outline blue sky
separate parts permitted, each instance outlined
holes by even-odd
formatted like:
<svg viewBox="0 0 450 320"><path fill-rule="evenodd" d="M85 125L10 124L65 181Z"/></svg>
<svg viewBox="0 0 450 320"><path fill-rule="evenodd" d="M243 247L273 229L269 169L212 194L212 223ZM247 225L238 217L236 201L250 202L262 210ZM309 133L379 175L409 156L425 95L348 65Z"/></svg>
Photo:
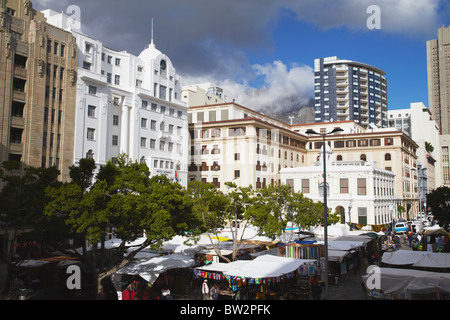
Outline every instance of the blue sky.
<svg viewBox="0 0 450 320"><path fill-rule="evenodd" d="M50 9L64 13L71 4L80 7L82 28L84 32L116 50L123 50L138 55L150 41L151 19L154 19L154 34L156 47L168 56L184 80L183 85L208 82L222 86L236 97L238 103L256 110L269 107L278 111L291 111L308 101L313 95L313 66L315 58L332 56L367 63L385 70L388 81L388 106L390 110L409 107L410 102L422 102L428 107L426 52L426 41L437 37L437 27L450 25L450 7L447 0L237 0L133 0L125 3L121 0L36 0L32 3L37 10ZM373 5L379 8L380 29L370 30L367 26L367 20L373 16L367 9Z"/></svg>

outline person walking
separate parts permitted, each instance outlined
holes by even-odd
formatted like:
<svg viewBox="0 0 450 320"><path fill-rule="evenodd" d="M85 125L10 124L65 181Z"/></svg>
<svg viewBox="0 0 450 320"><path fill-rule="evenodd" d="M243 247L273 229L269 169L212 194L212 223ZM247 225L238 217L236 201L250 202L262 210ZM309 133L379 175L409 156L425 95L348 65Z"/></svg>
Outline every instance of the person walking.
<svg viewBox="0 0 450 320"><path fill-rule="evenodd" d="M414 237L412 241L412 250L414 251L418 251L419 246L419 242L417 238L418 237Z"/></svg>
<svg viewBox="0 0 450 320"><path fill-rule="evenodd" d="M208 284L206 279L205 279L202 285L202 288L203 300L209 300L210 296L209 293L209 289Z"/></svg>
<svg viewBox="0 0 450 320"><path fill-rule="evenodd" d="M311 285L311 290L312 296L314 300L320 300L322 292L321 286L320 285L317 279L317 276L313 276L312 278Z"/></svg>

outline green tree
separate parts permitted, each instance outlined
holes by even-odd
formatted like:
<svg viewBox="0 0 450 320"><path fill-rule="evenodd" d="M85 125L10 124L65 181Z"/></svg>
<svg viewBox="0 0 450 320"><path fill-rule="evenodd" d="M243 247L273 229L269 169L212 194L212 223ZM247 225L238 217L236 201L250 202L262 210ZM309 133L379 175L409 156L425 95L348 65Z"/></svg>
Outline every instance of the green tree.
<svg viewBox="0 0 450 320"><path fill-rule="evenodd" d="M4 241L3 253L5 252L3 259L7 264L7 279L4 293L8 291L11 279L15 272L17 266L25 259L30 258L30 254L44 250L47 245L52 241L59 229L56 224L50 223L42 213L47 200L45 190L49 186L57 186L61 184L58 180L59 171L55 167L45 168L35 168L31 167L25 168L24 175L18 175L14 174L10 163L4 163L3 168L5 169L2 179L4 185L0 193L0 220L5 231L12 236ZM20 258L16 260L13 254L15 252L19 254ZM13 246L18 243L20 244L15 251Z"/></svg>
<svg viewBox="0 0 450 320"><path fill-rule="evenodd" d="M191 181L188 185L188 192L193 201L193 212L197 214L201 219L203 224L201 231L207 235L217 255L230 263L230 261L226 256L222 255L219 245L214 240L220 238L220 232L228 222L230 201L228 197L218 190L215 185L198 181Z"/></svg>
<svg viewBox="0 0 450 320"><path fill-rule="evenodd" d="M54 188L47 190L52 200L46 207L45 211L47 215L52 216L56 215L63 216L71 231L79 237L88 241L92 248L89 252L86 247L80 252L74 248L70 251L76 255L89 266L98 292L102 290L102 280L109 276L132 261L137 253L147 247L158 249L164 241L172 239L176 235L180 235L187 231L196 232L201 224L197 216L192 213L192 200L181 185L171 183L165 176L158 176L151 178L148 167L144 164L129 161L125 155L120 155L115 164L109 163L99 169L96 181L91 187L85 189L83 184L84 178L66 184L59 188ZM106 267L104 262L105 248L105 241L107 233L111 233L121 241L118 251L117 260ZM126 244L143 237L143 241L129 252Z"/></svg>
<svg viewBox="0 0 450 320"><path fill-rule="evenodd" d="M259 228L261 234L265 235L273 239L282 235L284 242L288 242L292 240L293 232L290 233L290 238L286 239L284 230L288 227L298 227L301 229L308 229L313 226L323 224L323 217L324 209L322 204L305 197L301 192L295 192L289 185L273 184L259 190L249 211L249 215L252 216L253 223ZM329 224L336 223L339 219L334 215L330 215L331 210L329 208L327 220Z"/></svg>
<svg viewBox="0 0 450 320"><path fill-rule="evenodd" d="M427 204L431 209L431 211L434 217L438 222L440 226L444 228L445 230L450 231L450 188L444 186L437 188L428 194L427 195Z"/></svg>

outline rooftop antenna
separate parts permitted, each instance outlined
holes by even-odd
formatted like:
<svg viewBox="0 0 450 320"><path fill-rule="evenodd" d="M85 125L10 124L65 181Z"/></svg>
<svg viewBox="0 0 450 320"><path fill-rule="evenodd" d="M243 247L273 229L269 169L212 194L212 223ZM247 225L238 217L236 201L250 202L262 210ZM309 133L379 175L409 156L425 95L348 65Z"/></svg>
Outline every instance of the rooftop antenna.
<svg viewBox="0 0 450 320"><path fill-rule="evenodd" d="M154 34L153 21L153 17L151 20L151 45L154 45Z"/></svg>

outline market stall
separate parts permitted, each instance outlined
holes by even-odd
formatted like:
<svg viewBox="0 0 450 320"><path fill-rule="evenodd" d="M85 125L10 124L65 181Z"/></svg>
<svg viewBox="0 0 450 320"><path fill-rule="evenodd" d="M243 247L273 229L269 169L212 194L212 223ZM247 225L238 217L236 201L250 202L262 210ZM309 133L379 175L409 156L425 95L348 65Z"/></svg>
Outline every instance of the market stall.
<svg viewBox="0 0 450 320"><path fill-rule="evenodd" d="M307 280L307 292L309 296L309 284L310 276L314 275L318 269L316 260L310 259L301 259L281 257L268 254L259 256L252 260L240 260L229 263L216 263L195 268L196 275L202 278L218 281L225 281L229 284L227 290L221 290L221 294L231 296L235 299L276 299L281 297L289 291L294 292L299 289L299 284L302 285L302 280Z"/></svg>
<svg viewBox="0 0 450 320"><path fill-rule="evenodd" d="M195 260L189 256L178 254L170 254L168 255L155 257L148 259L143 259L135 261L120 269L115 274L121 275L122 280L120 281L119 300L125 291L126 294L133 293L137 293L140 289L144 290L157 288L151 293L156 296L160 295L162 289L169 288L174 293L187 294L189 289L189 277L185 277L189 274L189 268L195 266Z"/></svg>

